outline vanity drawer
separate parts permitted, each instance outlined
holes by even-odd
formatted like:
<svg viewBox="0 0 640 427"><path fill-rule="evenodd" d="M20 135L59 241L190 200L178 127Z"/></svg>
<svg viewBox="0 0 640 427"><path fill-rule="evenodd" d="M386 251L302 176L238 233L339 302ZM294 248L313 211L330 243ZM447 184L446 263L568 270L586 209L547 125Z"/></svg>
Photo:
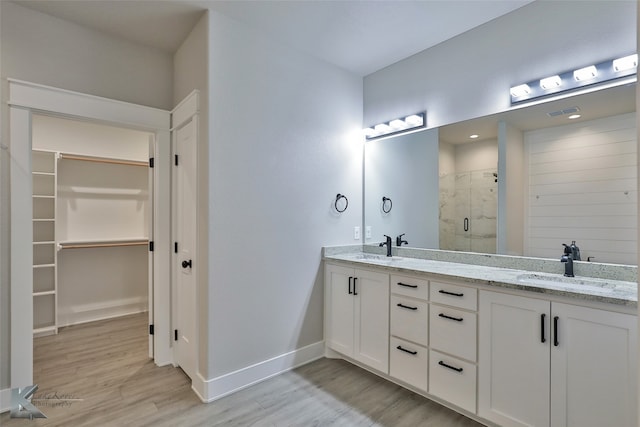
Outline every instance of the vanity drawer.
<svg viewBox="0 0 640 427"><path fill-rule="evenodd" d="M472 361L476 361L477 314L466 311L459 310L449 307L436 304L432 304L430 310L429 329L430 327L430 347Z"/></svg>
<svg viewBox="0 0 640 427"><path fill-rule="evenodd" d="M390 311L390 327L391 335L398 337L426 346L428 345L428 303L423 301L395 295L392 295L390 300L391 304Z"/></svg>
<svg viewBox="0 0 640 427"><path fill-rule="evenodd" d="M391 293L393 293L421 299L428 300L429 294L428 290L429 288L429 281L410 277L395 275L391 275L390 281L391 285Z"/></svg>
<svg viewBox="0 0 640 427"><path fill-rule="evenodd" d="M448 356L430 349L429 362L429 393L454 404L472 413L476 413L476 365Z"/></svg>
<svg viewBox="0 0 640 427"><path fill-rule="evenodd" d="M477 289L441 282L431 281L430 301L434 302L474 311L477 311Z"/></svg>
<svg viewBox="0 0 640 427"><path fill-rule="evenodd" d="M390 342L390 376L402 381L426 392L428 385L428 351L426 348L397 338L391 337Z"/></svg>

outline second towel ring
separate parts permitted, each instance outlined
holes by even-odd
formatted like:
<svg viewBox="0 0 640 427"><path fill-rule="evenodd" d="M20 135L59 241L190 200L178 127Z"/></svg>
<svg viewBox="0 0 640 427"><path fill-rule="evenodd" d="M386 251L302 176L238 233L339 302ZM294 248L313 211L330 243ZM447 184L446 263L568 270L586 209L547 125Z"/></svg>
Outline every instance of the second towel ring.
<svg viewBox="0 0 640 427"><path fill-rule="evenodd" d="M383 196L382 199L382 211L385 213L389 213L392 209L392 200L389 198L385 196ZM386 207L388 203L388 210Z"/></svg>
<svg viewBox="0 0 640 427"><path fill-rule="evenodd" d="M345 211L347 211L346 210L348 206L348 200L346 196L339 193L338 193L335 201L334 206L337 212L341 213ZM345 201L345 205L343 209L339 209L338 207L338 203L343 197Z"/></svg>

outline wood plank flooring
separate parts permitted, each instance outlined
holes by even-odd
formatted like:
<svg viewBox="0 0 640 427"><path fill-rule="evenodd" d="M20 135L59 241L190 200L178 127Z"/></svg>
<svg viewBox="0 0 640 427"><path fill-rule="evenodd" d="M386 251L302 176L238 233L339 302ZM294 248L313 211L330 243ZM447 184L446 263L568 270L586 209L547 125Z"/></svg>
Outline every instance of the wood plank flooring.
<svg viewBox="0 0 640 427"><path fill-rule="evenodd" d="M341 360L322 359L265 381L209 404L203 404L191 390L189 380L179 368L155 366L147 356L147 314L141 314L65 328L57 335L34 339L34 378L39 387L35 398L58 397L66 399L83 399L67 401L41 400L33 402L49 418L36 420L10 419L8 413L0 414L0 424L7 427L54 426L240 426L271 427L293 426L460 427L481 426L476 422Z"/></svg>

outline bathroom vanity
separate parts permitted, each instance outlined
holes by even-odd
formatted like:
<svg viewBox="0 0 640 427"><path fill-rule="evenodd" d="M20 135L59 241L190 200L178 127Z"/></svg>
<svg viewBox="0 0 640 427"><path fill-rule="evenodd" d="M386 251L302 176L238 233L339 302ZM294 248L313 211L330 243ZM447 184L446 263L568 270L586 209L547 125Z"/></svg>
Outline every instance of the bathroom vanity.
<svg viewBox="0 0 640 427"><path fill-rule="evenodd" d="M325 340L328 357L341 357L487 425L510 426L594 427L609 426L637 426L637 284L633 268L622 271L615 266L584 266L599 277L584 277L566 278L546 266L547 272L523 258L500 256L482 256L460 253L452 255L456 262L437 260L431 255L448 256L445 251L406 251L419 257L387 257L366 246L345 248L324 248L325 278Z"/></svg>

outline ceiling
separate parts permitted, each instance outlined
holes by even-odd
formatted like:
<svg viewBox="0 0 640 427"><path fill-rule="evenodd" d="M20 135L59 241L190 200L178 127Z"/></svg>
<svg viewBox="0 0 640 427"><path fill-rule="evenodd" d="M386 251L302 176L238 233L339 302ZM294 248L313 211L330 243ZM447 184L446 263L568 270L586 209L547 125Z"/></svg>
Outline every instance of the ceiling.
<svg viewBox="0 0 640 427"><path fill-rule="evenodd" d="M206 9L210 8L266 34L275 39L361 76L367 75L521 7L533 0L366 0L332 1L308 0L282 1L263 0L259 1L174 0L13 0L17 4L66 20L141 44L171 52L175 52Z"/></svg>

